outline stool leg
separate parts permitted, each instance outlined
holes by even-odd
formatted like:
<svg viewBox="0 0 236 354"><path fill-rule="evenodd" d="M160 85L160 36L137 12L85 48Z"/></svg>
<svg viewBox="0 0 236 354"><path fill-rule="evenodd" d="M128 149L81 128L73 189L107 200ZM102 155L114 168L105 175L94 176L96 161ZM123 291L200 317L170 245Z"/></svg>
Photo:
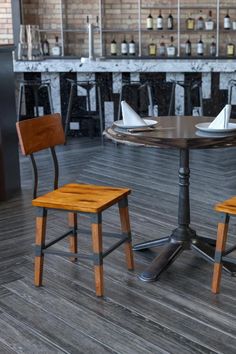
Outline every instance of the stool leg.
<svg viewBox="0 0 236 354"><path fill-rule="evenodd" d="M174 115L173 109L174 107L175 91L176 85L174 82L172 85L171 94L170 103L168 113L169 116Z"/></svg>
<svg viewBox="0 0 236 354"><path fill-rule="evenodd" d="M71 84L69 99L68 107L66 116L65 125L65 142L67 138L67 136L68 130L71 118L72 107L73 101L73 96L74 84Z"/></svg>
<svg viewBox="0 0 236 354"><path fill-rule="evenodd" d="M102 146L104 141L103 138L103 121L102 108L101 97L101 93L100 86L97 86L98 103L99 117L99 118L100 129L101 141Z"/></svg>
<svg viewBox="0 0 236 354"><path fill-rule="evenodd" d="M223 265L221 259L223 251L224 252L226 244L227 239L229 216L230 215L226 214L224 223L219 223L218 226L217 237L215 259L213 274L212 283L212 288L211 288L213 293L219 293L220 289L220 285L222 270Z"/></svg>
<svg viewBox="0 0 236 354"><path fill-rule="evenodd" d="M70 252L75 253L77 253L77 214L75 213L68 213L68 223L69 227L73 228L72 233L69 237L69 246ZM74 262L77 260L77 257L70 257L70 259L73 263Z"/></svg>
<svg viewBox="0 0 236 354"><path fill-rule="evenodd" d="M148 95L149 105L152 118L154 115L154 108L152 94L151 86L149 85L147 85L147 89Z"/></svg>
<svg viewBox="0 0 236 354"><path fill-rule="evenodd" d="M128 241L125 242L125 251L126 257L127 267L130 271L134 269L134 264L132 247L131 232L128 207L128 202L127 198L125 198L119 202L119 212L120 216L121 226L122 233L126 234L128 237Z"/></svg>
<svg viewBox="0 0 236 354"><path fill-rule="evenodd" d="M201 110L200 115L203 116L204 115L203 102L202 88L203 87L199 86L199 98Z"/></svg>
<svg viewBox="0 0 236 354"><path fill-rule="evenodd" d="M36 229L35 250L35 277L34 281L36 286L41 286L42 284L43 270L44 256L43 251L45 244L46 229L47 211L45 208L39 208L38 210L38 214L36 218Z"/></svg>
<svg viewBox="0 0 236 354"><path fill-rule="evenodd" d="M36 113L36 117L40 116L39 115L39 107L38 92L38 86L33 86L33 90L35 103Z"/></svg>
<svg viewBox="0 0 236 354"><path fill-rule="evenodd" d="M96 214L93 221L91 225L92 231L92 241L94 260L95 283L96 293L97 296L103 296L104 290L103 270L103 266L102 245L102 219L101 214Z"/></svg>
<svg viewBox="0 0 236 354"><path fill-rule="evenodd" d="M50 108L50 113L52 114L54 113L53 104L51 90L51 86L49 85L47 85L48 96Z"/></svg>
<svg viewBox="0 0 236 354"><path fill-rule="evenodd" d="M21 116L22 99L23 95L23 86L24 85L20 84L19 91L18 101L17 108L17 121L19 121Z"/></svg>

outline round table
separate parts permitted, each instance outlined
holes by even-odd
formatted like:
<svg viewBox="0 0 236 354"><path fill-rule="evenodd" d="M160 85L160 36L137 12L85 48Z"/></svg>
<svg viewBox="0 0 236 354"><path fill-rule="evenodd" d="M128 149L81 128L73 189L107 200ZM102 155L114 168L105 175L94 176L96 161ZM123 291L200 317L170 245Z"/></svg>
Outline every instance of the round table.
<svg viewBox="0 0 236 354"><path fill-rule="evenodd" d="M178 225L169 236L137 244L132 248L136 251L164 245L163 249L156 257L144 272L140 275L140 279L144 281L155 281L163 271L167 269L172 262L181 254L183 250L193 250L197 252L208 261L214 262L215 246L215 240L208 238L198 236L195 231L190 226L189 180L190 176L189 159L189 149L195 149L218 148L236 146L236 131L220 133L206 132L202 132L196 128L196 124L214 120L210 117L174 116L164 116L157 118L157 124L153 130L145 131L141 131L141 129L134 129L132 130L119 128L114 124L105 131L105 136L114 141L127 144L132 144L140 146L148 146L164 148L174 148L179 150L179 191L178 214ZM236 270L233 264L225 263L223 269L232 274Z"/></svg>

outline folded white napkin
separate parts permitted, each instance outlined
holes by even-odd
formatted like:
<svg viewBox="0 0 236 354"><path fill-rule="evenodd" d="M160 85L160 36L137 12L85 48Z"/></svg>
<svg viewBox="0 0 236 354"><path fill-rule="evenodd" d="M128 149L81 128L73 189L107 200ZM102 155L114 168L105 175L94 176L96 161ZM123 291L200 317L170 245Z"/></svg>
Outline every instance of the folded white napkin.
<svg viewBox="0 0 236 354"><path fill-rule="evenodd" d="M221 111L217 116L211 123L208 128L211 129L227 129L228 127L228 123L230 118L231 112L231 105L229 104L227 104Z"/></svg>
<svg viewBox="0 0 236 354"><path fill-rule="evenodd" d="M126 101L121 101L122 114L123 118L123 122L124 126L132 126L137 127L146 125L145 121L130 107Z"/></svg>

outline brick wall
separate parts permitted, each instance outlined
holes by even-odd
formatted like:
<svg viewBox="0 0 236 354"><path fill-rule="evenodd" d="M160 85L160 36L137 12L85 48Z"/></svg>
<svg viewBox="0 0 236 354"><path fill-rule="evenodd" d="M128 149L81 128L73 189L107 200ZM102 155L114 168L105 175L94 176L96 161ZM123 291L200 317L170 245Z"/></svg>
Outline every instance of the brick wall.
<svg viewBox="0 0 236 354"><path fill-rule="evenodd" d="M168 46L172 35L177 46L177 0L158 0L142 0L141 16L142 36L142 54L148 55L148 44L153 42L158 46L163 39ZM99 13L99 0L64 0L63 5L63 18L65 46L65 54L72 55L87 56L88 52L88 36L86 32L86 22L88 14L91 23L96 23L96 18ZM102 23L107 32L103 31L103 47L106 55L110 54L110 42L114 37L118 46L118 55L121 41L125 38L129 42L133 36L135 41L138 45L138 0L103 0L103 10ZM23 0L24 12L24 24L39 24L40 28L45 30L51 47L54 44L56 34L60 37L60 26L61 22L60 7L61 0ZM186 18L190 15L196 20L201 15L205 20L208 16L209 9L211 9L214 21L216 21L216 0L197 0L181 0L181 34L180 38L181 52L184 53L184 45L189 36L192 43L192 54L196 54L197 43L201 34L206 50L206 54L208 54L212 36L216 37L216 30L212 31L193 31L187 32L185 25ZM220 21L220 28L223 28L223 19L226 13L228 6L231 19L236 21L236 8L235 0L221 0ZM159 31L155 30L151 31L146 31L146 19L150 11L153 17L155 29L156 23L156 19L159 13L159 9L162 9L162 15L164 19L164 31ZM220 40L220 54L224 55L226 51L226 44L231 41L236 45L236 31L221 31ZM173 31L165 31L167 18L170 10L174 18L175 26ZM99 32L95 36L95 53L100 55L100 49ZM3 3L9 3L11 0L5 1L0 0Z"/></svg>
<svg viewBox="0 0 236 354"><path fill-rule="evenodd" d="M12 23L11 4L11 0L0 0L0 44L9 44L13 43L13 38Z"/></svg>

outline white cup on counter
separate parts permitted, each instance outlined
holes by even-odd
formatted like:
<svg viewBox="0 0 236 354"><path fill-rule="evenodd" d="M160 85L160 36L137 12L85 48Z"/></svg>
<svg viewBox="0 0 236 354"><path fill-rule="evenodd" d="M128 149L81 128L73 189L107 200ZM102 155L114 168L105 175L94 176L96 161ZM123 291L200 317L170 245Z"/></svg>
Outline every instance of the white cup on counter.
<svg viewBox="0 0 236 354"><path fill-rule="evenodd" d="M236 21L232 21L232 29L235 30L236 30Z"/></svg>

